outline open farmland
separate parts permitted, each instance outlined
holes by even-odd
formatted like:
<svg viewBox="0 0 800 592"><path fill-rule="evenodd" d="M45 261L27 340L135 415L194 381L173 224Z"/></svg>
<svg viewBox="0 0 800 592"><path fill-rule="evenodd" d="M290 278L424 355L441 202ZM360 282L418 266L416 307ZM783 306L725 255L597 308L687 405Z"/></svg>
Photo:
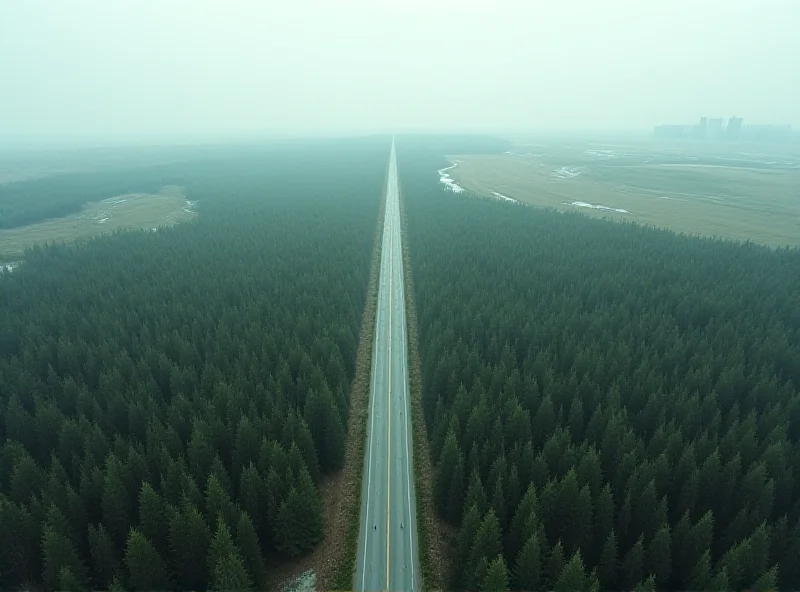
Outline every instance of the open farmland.
<svg viewBox="0 0 800 592"><path fill-rule="evenodd" d="M451 156L451 161L457 165L447 172L455 183L473 192L490 196L500 194L519 201L564 210L577 210L592 215L670 228L678 232L752 241L776 246L800 244L800 154L798 147L741 144L713 145L694 143L666 143L646 142L619 144L580 142L531 143L519 141L504 154Z"/></svg>
<svg viewBox="0 0 800 592"><path fill-rule="evenodd" d="M80 238L86 238L124 228L154 228L191 220L197 216L194 203L186 199L181 189L177 187L165 187L156 194L131 194L118 196L88 204L79 212L62 217L49 219L25 226L6 229L0 229L0 261L7 261L21 258L25 249L37 244L41 244L53 241L60 242L70 242Z"/></svg>

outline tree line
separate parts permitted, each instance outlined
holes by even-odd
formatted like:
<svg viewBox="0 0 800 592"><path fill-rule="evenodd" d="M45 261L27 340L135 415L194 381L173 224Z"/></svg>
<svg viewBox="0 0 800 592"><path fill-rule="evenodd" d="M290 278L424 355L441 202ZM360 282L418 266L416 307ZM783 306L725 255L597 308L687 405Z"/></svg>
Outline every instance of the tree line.
<svg viewBox="0 0 800 592"><path fill-rule="evenodd" d="M527 207L446 191L437 184L436 170L444 166L441 151L398 143L398 155L420 333L423 407L435 465L434 497L440 517L456 529L451 587L470 590L670 589L800 589L800 255L797 251L695 238L626 223L610 223L575 214Z"/></svg>
<svg viewBox="0 0 800 592"><path fill-rule="evenodd" d="M315 144L290 143L184 169L190 198L200 201L198 221L152 232L119 232L66 247L54 244L33 248L14 272L0 276L0 530L0 589L263 589L271 582L264 558L294 557L309 552L322 539L323 517L318 488L321 477L342 467L351 381L389 142L386 137Z"/></svg>

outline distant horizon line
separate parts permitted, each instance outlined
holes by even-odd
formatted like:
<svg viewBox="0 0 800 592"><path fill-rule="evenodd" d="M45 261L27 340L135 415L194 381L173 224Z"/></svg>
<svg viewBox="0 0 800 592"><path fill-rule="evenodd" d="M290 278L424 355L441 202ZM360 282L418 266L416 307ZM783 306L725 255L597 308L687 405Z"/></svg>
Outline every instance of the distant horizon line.
<svg viewBox="0 0 800 592"><path fill-rule="evenodd" d="M356 137L383 135L427 134L434 135L448 134L465 135L503 135L611 137L628 136L651 137L657 125L645 128L550 128L491 126L459 127L433 127L417 126L373 128L325 128L321 129L293 128L253 131L205 132L181 132L158 134L74 134L70 133L32 134L0 134L0 150L15 147L27 148L48 147L98 147L114 145L121 146L239 143L248 143L271 140L311 138Z"/></svg>

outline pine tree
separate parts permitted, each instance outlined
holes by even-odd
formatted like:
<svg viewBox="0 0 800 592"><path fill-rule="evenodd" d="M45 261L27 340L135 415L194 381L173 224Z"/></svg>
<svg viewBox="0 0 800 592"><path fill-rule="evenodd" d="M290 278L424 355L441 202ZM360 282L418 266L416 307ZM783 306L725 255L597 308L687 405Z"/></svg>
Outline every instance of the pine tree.
<svg viewBox="0 0 800 592"><path fill-rule="evenodd" d="M474 570L472 565L464 566L467 573L465 590L472 591L477 591L485 580L489 569L489 564L487 559L485 556L481 556L475 565Z"/></svg>
<svg viewBox="0 0 800 592"><path fill-rule="evenodd" d="M576 397L572 401L569 412L569 425L573 440L573 442L578 443L583 442L584 416L583 405L580 399Z"/></svg>
<svg viewBox="0 0 800 592"><path fill-rule="evenodd" d="M598 577L603 589L610 590L616 589L619 571L616 536L612 529L603 545L598 566Z"/></svg>
<svg viewBox="0 0 800 592"><path fill-rule="evenodd" d="M178 588L185 590L198 590L207 586L209 582L206 559L206 555L211 539L211 534L203 516L192 503L185 499L177 510L173 511L169 524L169 540L171 563L172 568L177 578Z"/></svg>
<svg viewBox="0 0 800 592"><path fill-rule="evenodd" d="M66 592L83 592L84 588L70 567L66 566L62 566L59 573L59 581L58 590Z"/></svg>
<svg viewBox="0 0 800 592"><path fill-rule="evenodd" d="M305 421L309 428L319 455L319 461L323 472L330 473L341 467L344 455L345 435L340 415L334 404L329 390L325 388L320 392L310 389L306 397L304 413Z"/></svg>
<svg viewBox="0 0 800 592"><path fill-rule="evenodd" d="M212 590L222 592L234 592L251 589L252 585L248 573L240 556L234 554L230 554L220 558L214 567L213 572L213 582L211 588Z"/></svg>
<svg viewBox="0 0 800 592"><path fill-rule="evenodd" d="M571 592L577 590L586 590L586 580L587 580L582 559L579 551L576 551L570 560L564 567L559 575L553 590L557 592Z"/></svg>
<svg viewBox="0 0 800 592"><path fill-rule="evenodd" d="M700 557L688 578L685 580L689 582L689 589L694 590L705 590L710 588L713 576L712 571L712 565L710 553L707 548Z"/></svg>
<svg viewBox="0 0 800 592"><path fill-rule="evenodd" d="M228 494L217 475L211 473L208 477L206 483L205 497L206 511L206 518L209 524L215 524L220 517L228 524L233 523L235 514L234 506Z"/></svg>
<svg viewBox="0 0 800 592"><path fill-rule="evenodd" d="M168 547L169 524L167 507L164 501L148 482L143 482L139 494L139 530L153 545L159 553L166 555Z"/></svg>
<svg viewBox="0 0 800 592"><path fill-rule="evenodd" d="M779 565L775 565L766 571L753 583L752 588L755 592L768 592L776 590L779 588L778 584L779 580L778 575L779 569Z"/></svg>
<svg viewBox="0 0 800 592"><path fill-rule="evenodd" d="M726 592L732 589L729 583L727 573L725 567L716 573L712 579L708 589L717 592Z"/></svg>
<svg viewBox="0 0 800 592"><path fill-rule="evenodd" d="M621 569L622 579L627 587L633 587L643 578L644 562L643 536L640 536L634 546L629 549L621 565Z"/></svg>
<svg viewBox="0 0 800 592"><path fill-rule="evenodd" d="M128 581L133 590L165 590L171 588L167 567L163 560L148 539L135 529L131 529L128 538L125 553L124 560L128 573Z"/></svg>
<svg viewBox="0 0 800 592"><path fill-rule="evenodd" d="M556 545L552 547L547 557L544 578L544 583L547 585L548 589L554 588L566 564L564 556L563 547L560 541L557 541Z"/></svg>
<svg viewBox="0 0 800 592"><path fill-rule="evenodd" d="M594 531L594 547L599 549L607 539L614 527L614 502L610 484L606 483L600 491L596 500L593 525Z"/></svg>
<svg viewBox="0 0 800 592"><path fill-rule="evenodd" d="M107 460L102 493L102 507L103 523L117 546L121 549L125 544L127 539L128 531L131 526L131 496L129 492L121 462L112 454Z"/></svg>
<svg viewBox="0 0 800 592"><path fill-rule="evenodd" d="M506 502L502 474L494 481L495 485L493 490L491 504L493 510L498 519L501 532L505 531L507 526L507 519Z"/></svg>
<svg viewBox="0 0 800 592"><path fill-rule="evenodd" d="M247 571L251 574L258 589L267 589L267 585L266 572L263 561L257 535L253 524L248 514L244 511L240 511L236 532L236 544L240 551Z"/></svg>
<svg viewBox="0 0 800 592"><path fill-rule="evenodd" d="M263 494L262 490L263 484L261 476L252 462L242 469L239 488L239 496L238 501L240 506L250 517L255 527L260 541L265 545L270 542L272 538L272 534L266 519L266 513L263 507Z"/></svg>
<svg viewBox="0 0 800 592"><path fill-rule="evenodd" d="M770 538L771 534L771 530L766 523L761 523L748 539L749 547L744 577L747 584L753 582L765 573L769 568L771 542Z"/></svg>
<svg viewBox="0 0 800 592"><path fill-rule="evenodd" d="M485 576L479 588L480 592L504 592L509 590L509 586L507 569L502 555L498 555L492 561L489 566Z"/></svg>
<svg viewBox="0 0 800 592"><path fill-rule="evenodd" d="M222 517L217 518L216 531L208 551L207 565L212 566L211 570L213 581L212 586L213 590L230 590L249 589L251 585L250 576L247 571L239 549L235 545L231 537L230 532Z"/></svg>
<svg viewBox="0 0 800 592"><path fill-rule="evenodd" d="M644 580L636 584L637 585L633 588L634 592L655 592L657 589L656 584L656 580L655 575L651 574Z"/></svg>
<svg viewBox="0 0 800 592"><path fill-rule="evenodd" d="M466 589L468 578L474 574L467 570L469 555L481 525L481 519L477 508L474 504L466 512L462 521L458 534L455 554L453 565L455 566L453 588L462 588Z"/></svg>
<svg viewBox="0 0 800 592"><path fill-rule="evenodd" d="M518 554L516 560L514 574L515 589L533 591L538 589L541 581L542 564L541 549L538 532L529 538Z"/></svg>
<svg viewBox="0 0 800 592"><path fill-rule="evenodd" d="M486 496L480 476L477 470L473 469L471 473L468 489L463 508L471 508L474 504L481 515L485 513L488 508L488 504Z"/></svg>
<svg viewBox="0 0 800 592"><path fill-rule="evenodd" d="M506 549L508 554L515 556L518 554L521 547L533 534L538 522L536 512L538 501L535 487L531 484L528 488L525 494L519 503L512 519L508 534L506 538Z"/></svg>
<svg viewBox="0 0 800 592"><path fill-rule="evenodd" d="M656 585L660 588L668 586L671 574L671 543L670 530L668 525L664 524L657 532L647 548L645 564L646 568L646 573L652 574L655 578Z"/></svg>
<svg viewBox="0 0 800 592"><path fill-rule="evenodd" d="M500 525L494 511L490 509L485 515L482 520L469 554L468 565L476 565L480 557L486 557L488 562L488 557L495 557L502 553Z"/></svg>
<svg viewBox="0 0 800 592"><path fill-rule="evenodd" d="M71 573L73 578L82 583L86 581L86 571L72 542L64 535L55 531L52 526L46 525L43 530L42 540L43 562L43 573L42 577L46 587L50 589L57 589L62 568L68 569Z"/></svg>
<svg viewBox="0 0 800 592"><path fill-rule="evenodd" d="M0 531L9 540L14 541L13 545L0 543L0 587L21 588L24 583L34 581L38 579L40 572L41 551L40 526L25 505L20 505L8 499L0 492Z"/></svg>
<svg viewBox="0 0 800 592"><path fill-rule="evenodd" d="M456 468L459 463L460 457L458 445L455 434L451 429L446 438L444 444L435 472L434 491L437 507L441 513L450 523L454 523L453 518L447 510L448 502L448 497Z"/></svg>
<svg viewBox="0 0 800 592"><path fill-rule="evenodd" d="M88 527L88 539L90 554L92 561L92 569L96 583L103 588L110 587L114 579L119 574L119 552L102 524L95 526L91 524Z"/></svg>
<svg viewBox="0 0 800 592"><path fill-rule="evenodd" d="M318 543L322 536L322 511L318 493L306 470L301 476L297 487L292 489L286 499L281 505L276 520L273 534L277 549L288 556L293 557L309 551Z"/></svg>

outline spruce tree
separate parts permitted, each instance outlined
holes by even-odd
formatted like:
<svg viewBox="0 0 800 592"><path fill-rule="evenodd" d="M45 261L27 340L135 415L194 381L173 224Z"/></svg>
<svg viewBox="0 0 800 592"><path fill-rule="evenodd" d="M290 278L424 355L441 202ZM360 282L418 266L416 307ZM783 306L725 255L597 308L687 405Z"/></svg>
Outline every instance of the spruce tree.
<svg viewBox="0 0 800 592"><path fill-rule="evenodd" d="M538 533L534 533L528 540L517 555L514 573L514 585L515 589L530 591L538 590L542 579L542 564L541 547Z"/></svg>
<svg viewBox="0 0 800 592"><path fill-rule="evenodd" d="M600 555L597 574L603 589L610 590L616 589L617 585L619 570L617 544L615 533L612 529L603 545Z"/></svg>
<svg viewBox="0 0 800 592"><path fill-rule="evenodd" d="M235 541L238 548L244 561L245 566L252 577L254 582L259 589L266 589L268 586L265 569L262 557L258 538L253 524L248 514L244 511L240 511L238 524L237 524Z"/></svg>
<svg viewBox="0 0 800 592"><path fill-rule="evenodd" d="M501 533L499 523L494 511L490 509L484 516L477 532L469 554L468 565L476 565L480 557L486 557L488 562L488 557L495 557L502 553Z"/></svg>
<svg viewBox="0 0 800 592"><path fill-rule="evenodd" d="M322 536L322 511L318 493L308 473L304 471L301 475L298 485L290 491L285 501L281 505L275 523L273 534L277 550L291 557L297 556L309 551L318 543Z"/></svg>
<svg viewBox="0 0 800 592"><path fill-rule="evenodd" d="M622 562L621 567L622 580L627 587L634 587L644 576L644 555L643 538L641 535L634 545L627 552Z"/></svg>
<svg viewBox="0 0 800 592"><path fill-rule="evenodd" d="M545 566L544 582L548 589L554 588L566 563L565 561L563 547L559 540L551 549L548 554Z"/></svg>
<svg viewBox="0 0 800 592"><path fill-rule="evenodd" d="M582 558L577 550L570 560L564 567L559 575L554 587L555 592L568 592L586 589L586 576Z"/></svg>
<svg viewBox="0 0 800 592"><path fill-rule="evenodd" d="M62 568L69 569L71 577L81 584L86 581L86 570L72 541L63 534L59 533L52 527L48 525L43 528L42 542L43 562L43 571L42 578L46 587L50 589L57 589L60 584L59 580Z"/></svg>
<svg viewBox="0 0 800 592"><path fill-rule="evenodd" d="M779 576L778 578L779 569L778 565L774 565L766 571L753 583L752 588L755 592L766 592L778 590Z"/></svg>
<svg viewBox="0 0 800 592"><path fill-rule="evenodd" d="M249 589L252 584L240 551L234 543L224 519L220 515L217 520L216 531L208 550L207 565L213 566L210 570L212 577L212 589L223 591L245 589Z"/></svg>
<svg viewBox="0 0 800 592"><path fill-rule="evenodd" d="M671 543L670 530L668 525L664 524L656 533L654 537L647 547L645 562L645 569L646 573L652 574L655 578L656 585L660 588L668 586L671 574Z"/></svg>
<svg viewBox="0 0 800 592"><path fill-rule="evenodd" d="M164 561L159 555L155 548L146 537L135 529L131 529L128 537L125 551L124 560L128 573L128 582L133 590L166 590L171 588L168 569Z"/></svg>
<svg viewBox="0 0 800 592"><path fill-rule="evenodd" d="M686 580L689 584L689 589L694 590L705 590L710 588L713 579L712 566L710 552L707 548L702 554Z"/></svg>
<svg viewBox="0 0 800 592"><path fill-rule="evenodd" d="M88 539L92 570L94 576L94 580L100 587L105 588L110 587L115 577L118 575L120 566L119 563L120 556L119 551L115 546L110 536L102 524L95 526L91 524L88 527Z"/></svg>
<svg viewBox="0 0 800 592"><path fill-rule="evenodd" d="M492 561L489 566L485 576L479 588L480 592L505 592L509 590L509 580L506 566L502 555L498 555Z"/></svg>
<svg viewBox="0 0 800 592"><path fill-rule="evenodd" d="M164 501L148 482L143 482L139 494L139 530L153 545L159 553L165 556L168 550L169 522L169 516L168 509Z"/></svg>
<svg viewBox="0 0 800 592"><path fill-rule="evenodd" d="M184 500L179 507L172 512L169 523L170 562L177 579L178 588L182 590L197 590L206 587L209 581L206 557L211 538L210 530L203 516L191 502Z"/></svg>
<svg viewBox="0 0 800 592"><path fill-rule="evenodd" d="M634 592L656 592L657 589L656 584L656 577L652 574L642 581L637 583L635 587L633 588Z"/></svg>
<svg viewBox="0 0 800 592"><path fill-rule="evenodd" d="M454 572L454 581L451 586L454 588L466 588L468 579L473 575L471 568L467 569L470 552L475 541L478 531L481 526L481 518L476 505L472 505L465 513L457 537L455 555L453 563L455 567Z"/></svg>
<svg viewBox="0 0 800 592"><path fill-rule="evenodd" d="M527 531L535 527L533 523L538 521L536 514L538 501L535 487L531 484L515 510L506 540L506 550L510 555L515 556L519 551L521 547L534 533Z"/></svg>

